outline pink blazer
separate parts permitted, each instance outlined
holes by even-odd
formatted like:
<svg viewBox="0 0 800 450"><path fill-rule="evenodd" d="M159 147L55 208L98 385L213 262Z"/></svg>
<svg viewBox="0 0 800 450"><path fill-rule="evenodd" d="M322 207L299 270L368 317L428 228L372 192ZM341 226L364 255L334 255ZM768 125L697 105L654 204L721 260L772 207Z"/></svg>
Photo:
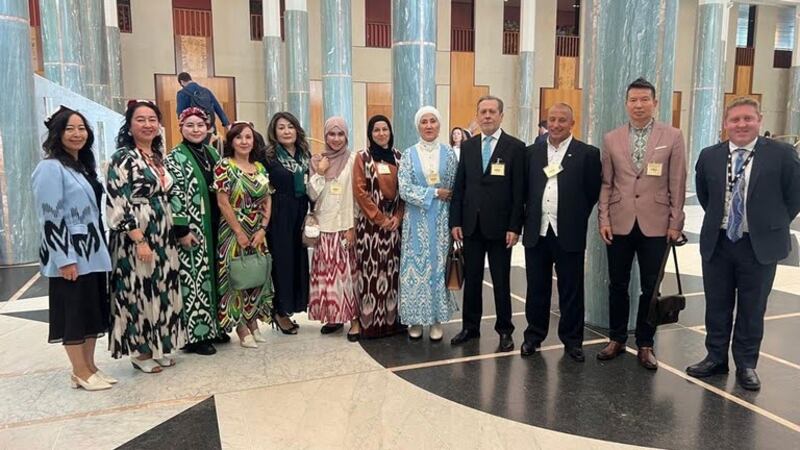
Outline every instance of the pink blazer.
<svg viewBox="0 0 800 450"><path fill-rule="evenodd" d="M599 215L599 226L611 226L613 234L624 235L629 234L636 220L643 234L649 237L666 236L667 229L683 230L685 216L683 209L685 200L686 170L684 139L680 130L663 123L655 122L646 149L642 169L637 171L632 158L628 123L609 132L604 136L602 152L602 184L598 207ZM648 174L648 164L661 164L660 175Z"/></svg>

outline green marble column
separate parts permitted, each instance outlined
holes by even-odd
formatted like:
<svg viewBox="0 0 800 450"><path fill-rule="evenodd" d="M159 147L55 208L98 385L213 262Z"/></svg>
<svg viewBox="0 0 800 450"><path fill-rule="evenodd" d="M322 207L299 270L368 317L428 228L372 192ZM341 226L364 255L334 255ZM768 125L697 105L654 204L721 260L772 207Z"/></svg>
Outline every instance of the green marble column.
<svg viewBox="0 0 800 450"><path fill-rule="evenodd" d="M120 32L118 25L118 20L116 0L105 0L105 36L106 40L108 76L110 101L110 108L122 114L125 110L127 100L124 96L122 72Z"/></svg>
<svg viewBox="0 0 800 450"><path fill-rule="evenodd" d="M625 107L626 88L635 78L644 77L655 84L660 104L657 120L671 122L671 100L673 85L678 0L585 0L581 12L586 14L581 38L585 43L582 57L583 81L582 133L585 141L602 148L602 140L605 133L628 122ZM586 323L600 327L608 328L608 271L606 247L598 236L597 213L590 218L587 247L586 291ZM631 309L629 327L634 329L640 288L638 269L634 269L631 280Z"/></svg>
<svg viewBox="0 0 800 450"><path fill-rule="evenodd" d="M400 149L405 149L418 141L418 136L413 116L421 106L436 106L436 87L435 82L436 64L437 0L410 0L392 2L392 25L393 43L392 48L393 70L392 88L393 92L393 129L395 137L395 146ZM446 136L447 130L443 129L442 133Z"/></svg>
<svg viewBox="0 0 800 450"><path fill-rule="evenodd" d="M702 149L718 142L722 125L724 94L726 50L729 12L728 0L701 0L698 6L695 40L697 44L695 48L694 70L690 116L691 127L688 136L688 152L687 165L692 171ZM689 189L694 191L694 176L688 176L687 183Z"/></svg>
<svg viewBox="0 0 800 450"><path fill-rule="evenodd" d="M96 102L107 107L111 105L111 96L109 90L109 77L105 28L104 0L82 0L80 4L81 10L79 15L81 24L81 49L84 65L84 81L86 88L86 96Z"/></svg>
<svg viewBox="0 0 800 450"><path fill-rule="evenodd" d="M307 0L287 0L285 4L285 11L284 20L286 37L287 59L288 110L297 117L305 131L310 134L310 88L308 68L308 40L309 39Z"/></svg>
<svg viewBox="0 0 800 450"><path fill-rule="evenodd" d="M264 31L263 40L265 64L266 121L269 122L274 114L285 110L284 86L283 81L284 62L282 50L283 44L280 29L280 15L279 0L264 0L263 5L263 27Z"/></svg>
<svg viewBox="0 0 800 450"><path fill-rule="evenodd" d="M0 97L0 266L32 262L37 259L39 243L39 226L36 219L31 184L31 175L40 157L41 150L35 121L33 69L32 65L28 0L0 0L0 57L3 67L0 71L0 89L3 93Z"/></svg>
<svg viewBox="0 0 800 450"><path fill-rule="evenodd" d="M521 0L521 25L519 60L519 110L517 124L517 136L528 145L532 144L538 135L538 118L536 114L537 106L534 101L536 92L535 77L535 30L536 8L535 0Z"/></svg>
<svg viewBox="0 0 800 450"><path fill-rule="evenodd" d="M40 8L44 71L45 77L81 95L87 95L88 91L84 83L84 64L82 56L82 39L80 14L81 10L79 0L39 0Z"/></svg>
<svg viewBox="0 0 800 450"><path fill-rule="evenodd" d="M333 116L339 116L344 118L349 127L353 126L352 54L351 9L351 0L322 0L321 4L322 18L322 46L323 112L325 120Z"/></svg>

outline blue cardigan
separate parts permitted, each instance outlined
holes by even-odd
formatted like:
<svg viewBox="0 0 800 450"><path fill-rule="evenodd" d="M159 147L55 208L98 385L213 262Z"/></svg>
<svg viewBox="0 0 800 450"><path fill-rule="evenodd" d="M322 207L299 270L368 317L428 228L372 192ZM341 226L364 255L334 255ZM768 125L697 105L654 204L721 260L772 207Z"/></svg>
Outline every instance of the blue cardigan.
<svg viewBox="0 0 800 450"><path fill-rule="evenodd" d="M111 263L109 254L104 238L101 234L100 215L94 190L82 174L65 166L55 159L45 159L39 163L33 173L32 182L36 205L41 226L42 236L40 251L41 274L48 277L60 277L59 268L72 264L77 264L78 274L82 275L94 272L107 272L111 270Z"/></svg>

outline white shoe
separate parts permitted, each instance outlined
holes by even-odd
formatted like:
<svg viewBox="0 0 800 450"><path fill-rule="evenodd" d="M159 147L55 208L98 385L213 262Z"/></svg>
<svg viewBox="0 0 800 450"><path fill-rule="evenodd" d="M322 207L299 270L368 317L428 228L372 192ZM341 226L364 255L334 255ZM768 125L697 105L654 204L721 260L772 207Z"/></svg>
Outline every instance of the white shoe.
<svg viewBox="0 0 800 450"><path fill-rule="evenodd" d="M423 330L423 326L421 325L414 325L408 328L408 334L411 339L418 339L422 336Z"/></svg>
<svg viewBox="0 0 800 450"><path fill-rule="evenodd" d="M256 330L251 330L251 333L256 343L266 343L267 341L265 337L263 336L258 328L254 329Z"/></svg>
<svg viewBox="0 0 800 450"><path fill-rule="evenodd" d="M118 380L106 374L100 370L98 369L96 373L94 374L96 375L102 380L109 384L114 384L118 383Z"/></svg>
<svg viewBox="0 0 800 450"><path fill-rule="evenodd" d="M171 367L175 365L176 364L175 360L166 356L165 356L161 358L154 358L154 360L159 366L164 367Z"/></svg>
<svg viewBox="0 0 800 450"><path fill-rule="evenodd" d="M443 330L441 324L437 323L431 325L429 335L430 340L433 341L440 341L443 337Z"/></svg>
<svg viewBox="0 0 800 450"><path fill-rule="evenodd" d="M80 387L87 391L93 391L106 390L112 388L111 384L104 381L99 377L95 374L91 375L87 380L83 380L72 373L71 378L71 384L72 388L76 389Z"/></svg>
<svg viewBox="0 0 800 450"><path fill-rule="evenodd" d="M245 348L258 348L258 346L254 338L251 334L249 334L243 338L240 342L240 345Z"/></svg>

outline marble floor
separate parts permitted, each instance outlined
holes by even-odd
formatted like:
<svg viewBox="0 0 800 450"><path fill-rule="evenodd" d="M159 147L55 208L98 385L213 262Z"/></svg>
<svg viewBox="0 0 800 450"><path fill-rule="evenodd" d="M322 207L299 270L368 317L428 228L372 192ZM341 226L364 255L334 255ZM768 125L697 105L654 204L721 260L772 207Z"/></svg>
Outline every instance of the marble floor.
<svg viewBox="0 0 800 450"><path fill-rule="evenodd" d="M153 376L133 370L128 360L112 360L104 349L97 350L98 365L121 382L109 391L91 393L68 388L69 364L61 346L47 344L47 285L34 267L0 268L0 449L207 449L328 449L423 448L496 449L604 449L634 447L689 449L800 449L800 292L799 221L793 224L793 253L780 266L769 303L759 370L764 386L759 393L744 391L736 385L733 375L697 380L685 376L683 368L704 356L703 295L697 240L702 211L690 197L687 208L687 232L691 242L678 251L687 305L678 324L660 328L655 341L661 369L652 373L637 366L634 349L614 361L600 362L593 355L608 341L604 329L585 329L586 363L579 364L566 357L556 335L558 308L553 303L551 330L541 352L523 360L517 352L498 352L490 278L486 273L482 338L454 348L447 341L461 329L460 315L446 325L444 342L411 341L404 335L349 344L342 332L323 337L318 325L299 315L300 333L292 337L264 328L268 342L255 349L243 349L236 340L219 346L216 356L178 355L176 366ZM512 275L514 338L518 348L523 340L525 277L521 247L514 251ZM674 289L675 275L667 274L663 290Z"/></svg>

